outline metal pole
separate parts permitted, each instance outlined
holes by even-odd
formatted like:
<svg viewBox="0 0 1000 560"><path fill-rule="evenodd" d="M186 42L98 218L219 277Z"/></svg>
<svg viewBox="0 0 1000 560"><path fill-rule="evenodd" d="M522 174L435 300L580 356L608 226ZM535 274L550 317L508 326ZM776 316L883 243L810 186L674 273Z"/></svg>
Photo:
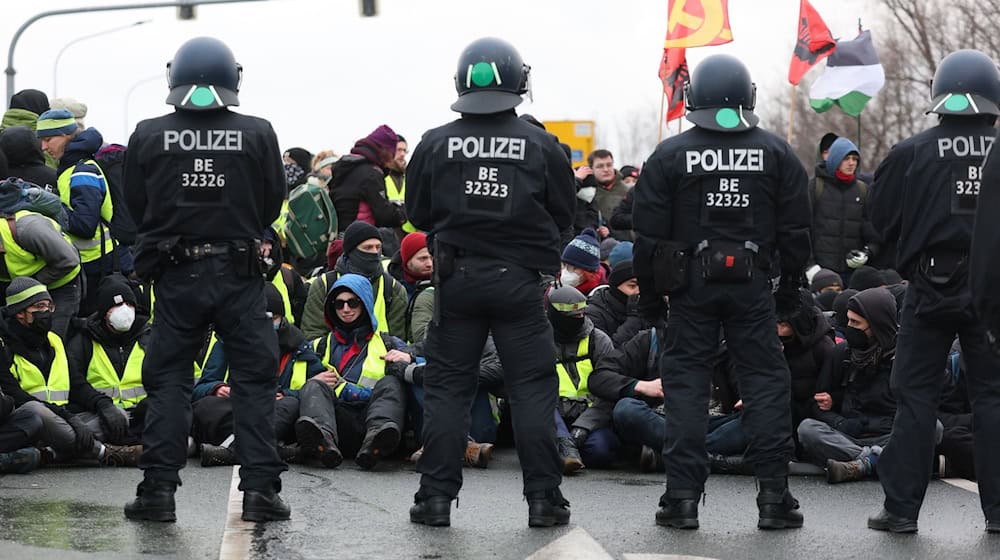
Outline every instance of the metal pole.
<svg viewBox="0 0 1000 560"><path fill-rule="evenodd" d="M124 134L123 138L129 138L129 107L130 99L134 91L141 85L157 80L165 80L165 75L161 73L146 77L132 84L125 94L123 118Z"/></svg>
<svg viewBox="0 0 1000 560"><path fill-rule="evenodd" d="M156 8L238 3L264 1L260 0L176 0L170 1L136 4L130 4L107 6L94 6L45 11L35 15L24 22L17 30L12 38L8 51L7 66L5 70L6 78L6 91L5 104L9 107L9 101L14 93L16 71L13 64L14 52L19 38L30 25L39 20L51 16L66 15L84 13Z"/></svg>
<svg viewBox="0 0 1000 560"><path fill-rule="evenodd" d="M58 97L57 92L57 73L60 60L65 51L71 46L84 40L127 29L147 23L153 20L148 19L139 21L129 24L82 36L74 39L65 44L56 56L53 66L53 88L51 97Z"/></svg>

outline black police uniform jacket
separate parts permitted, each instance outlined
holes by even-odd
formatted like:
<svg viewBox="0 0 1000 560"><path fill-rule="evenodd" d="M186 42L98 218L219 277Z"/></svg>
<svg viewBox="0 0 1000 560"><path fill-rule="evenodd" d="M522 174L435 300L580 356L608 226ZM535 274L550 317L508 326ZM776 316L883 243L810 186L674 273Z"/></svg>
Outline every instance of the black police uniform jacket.
<svg viewBox="0 0 1000 560"><path fill-rule="evenodd" d="M898 241L897 268L904 278L912 279L922 253L929 249L968 251L972 240L973 223L981 181L982 161L993 142L996 131L987 119L980 117L955 117L943 116L939 125L906 139L895 146L877 168L871 195L870 220L884 241Z"/></svg>
<svg viewBox="0 0 1000 560"><path fill-rule="evenodd" d="M560 267L560 232L572 226L576 207L574 175L568 159L554 137L543 130L517 118L513 111L490 115L469 115L426 133L416 148L406 170L406 211L411 223L440 241L471 253L517 263L527 268L554 274Z"/></svg>
<svg viewBox="0 0 1000 560"><path fill-rule="evenodd" d="M657 241L687 242L692 248L703 240L751 241L760 246L760 255L770 258L777 252L780 257L780 269L783 274L799 276L810 255L810 206L806 188L808 180L805 170L789 145L773 134L759 128L738 132L718 132L696 127L660 143L644 166L634 192L633 224L637 239L634 249L634 266L642 293L653 293L652 260Z"/></svg>
<svg viewBox="0 0 1000 560"><path fill-rule="evenodd" d="M138 224L139 243L144 248L152 248L159 241L175 236L189 242L235 241L257 239L278 217L286 189L280 149L272 127L268 121L222 109L205 111L178 110L173 113L140 122L130 138L124 167L125 199L131 215Z"/></svg>

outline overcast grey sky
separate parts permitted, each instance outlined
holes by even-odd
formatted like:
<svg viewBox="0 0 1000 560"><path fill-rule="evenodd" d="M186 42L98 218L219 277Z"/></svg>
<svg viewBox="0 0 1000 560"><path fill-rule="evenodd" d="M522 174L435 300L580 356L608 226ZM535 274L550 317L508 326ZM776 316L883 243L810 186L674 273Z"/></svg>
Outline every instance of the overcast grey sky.
<svg viewBox="0 0 1000 560"><path fill-rule="evenodd" d="M53 92L53 67L59 50L78 37L152 18L148 24L81 41L65 51L58 65L58 94L79 99L90 107L86 123L99 129L107 141L124 143L138 120L167 112L165 64L184 40L201 35L213 35L227 42L245 69L240 111L270 119L277 131L283 148L299 145L313 151L330 147L342 153L379 124L387 123L414 143L424 131L456 117L448 108L455 96L452 79L461 47L479 37L493 35L512 41L532 68L534 102L525 101L520 110L544 120L594 120L613 151L615 147L614 121L623 115L644 110L654 122L661 92L657 70L666 28L667 0L379 0L379 17L360 18L357 0L274 0L267 2L200 7L195 21L178 21L172 8L48 17L28 27L15 52L16 89L33 88ZM734 41L729 45L688 50L691 66L709 54L726 52L743 58L759 86L758 107L765 106L785 82L796 30L799 0L729 0ZM836 36L854 37L859 16L872 23L871 3L861 0L812 0ZM5 47L19 24L37 12L86 5L125 4L114 0L45 0L38 2L4 2L0 33ZM820 72L815 69L803 83L811 83Z"/></svg>

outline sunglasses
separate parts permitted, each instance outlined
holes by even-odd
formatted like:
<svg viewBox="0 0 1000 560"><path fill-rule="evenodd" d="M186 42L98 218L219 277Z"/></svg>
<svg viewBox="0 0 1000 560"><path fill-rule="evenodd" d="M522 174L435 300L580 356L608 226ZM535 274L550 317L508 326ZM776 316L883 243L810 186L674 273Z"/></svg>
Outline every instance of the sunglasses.
<svg viewBox="0 0 1000 560"><path fill-rule="evenodd" d="M352 297L348 299L335 299L332 304L333 309L338 310L346 305L348 307L352 309L358 309L361 305L361 300L356 297Z"/></svg>

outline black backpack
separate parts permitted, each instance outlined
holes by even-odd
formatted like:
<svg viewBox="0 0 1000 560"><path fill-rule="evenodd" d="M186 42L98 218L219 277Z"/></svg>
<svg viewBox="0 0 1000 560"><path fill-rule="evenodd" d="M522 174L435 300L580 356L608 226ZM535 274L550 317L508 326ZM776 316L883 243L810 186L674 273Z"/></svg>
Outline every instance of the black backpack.
<svg viewBox="0 0 1000 560"><path fill-rule="evenodd" d="M100 154L95 160L103 172L107 181L113 207L113 215L109 226L112 237L120 244L130 246L135 244L137 233L137 226L129 212L124 199L123 167L126 150L107 150Z"/></svg>

